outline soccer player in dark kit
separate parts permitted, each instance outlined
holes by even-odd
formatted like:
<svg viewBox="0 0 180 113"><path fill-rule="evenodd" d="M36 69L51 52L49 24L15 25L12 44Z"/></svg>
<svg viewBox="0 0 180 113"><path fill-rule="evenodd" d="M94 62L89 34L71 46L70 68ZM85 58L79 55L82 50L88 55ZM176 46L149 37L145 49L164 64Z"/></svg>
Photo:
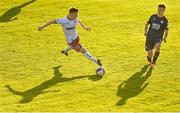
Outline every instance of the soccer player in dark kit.
<svg viewBox="0 0 180 113"><path fill-rule="evenodd" d="M156 61L160 53L160 48L162 40L166 43L166 41L168 34L168 21L164 15L165 10L166 6L163 4L159 4L158 7L158 14L153 14L149 19L145 25L145 31L144 35L146 36L146 44L145 42L146 49L148 56L147 54L147 59L150 64L151 67L154 68L156 64ZM155 51L154 56L153 56L153 52L154 46L156 50ZM149 29L148 30L148 25L150 25ZM163 37L164 35L164 39ZM153 57L153 59L151 58Z"/></svg>

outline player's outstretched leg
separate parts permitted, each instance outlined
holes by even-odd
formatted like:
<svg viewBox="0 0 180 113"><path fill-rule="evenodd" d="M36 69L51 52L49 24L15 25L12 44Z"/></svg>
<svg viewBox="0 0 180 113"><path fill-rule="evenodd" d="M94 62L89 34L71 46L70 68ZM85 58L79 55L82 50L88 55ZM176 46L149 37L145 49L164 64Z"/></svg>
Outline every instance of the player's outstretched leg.
<svg viewBox="0 0 180 113"><path fill-rule="evenodd" d="M151 64L151 67L154 68L156 64L156 62L160 53L160 49L161 43L156 43L155 48L156 48L156 52L154 53L153 60Z"/></svg>
<svg viewBox="0 0 180 113"><path fill-rule="evenodd" d="M61 50L61 53L66 55L67 57L68 55L68 51L72 49L71 47L68 47L63 50Z"/></svg>
<svg viewBox="0 0 180 113"><path fill-rule="evenodd" d="M89 52L90 51L87 51L82 45L81 47L80 52L85 55L88 59L94 62L100 66L102 66L101 60L99 59L94 58Z"/></svg>

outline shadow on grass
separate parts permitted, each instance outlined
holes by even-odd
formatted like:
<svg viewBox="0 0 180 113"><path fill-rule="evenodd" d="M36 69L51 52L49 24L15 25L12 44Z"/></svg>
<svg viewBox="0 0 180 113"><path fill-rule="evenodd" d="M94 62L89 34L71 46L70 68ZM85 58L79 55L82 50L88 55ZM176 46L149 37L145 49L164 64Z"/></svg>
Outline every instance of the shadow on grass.
<svg viewBox="0 0 180 113"><path fill-rule="evenodd" d="M59 70L61 66L56 66L58 67L53 67L54 73L54 77L44 82L39 85L32 88L23 92L17 91L13 89L12 89L10 85L6 85L5 87L7 87L9 91L16 95L22 96L22 101L21 99L19 103L27 103L32 101L34 97L35 97L41 94L49 92L50 91L42 91L48 88L57 84L57 83L64 82L72 81L73 80L87 78L87 76L90 80L95 81L99 80L103 77L101 77L97 75L92 75L78 76L70 78L62 77L63 76L60 72Z"/></svg>
<svg viewBox="0 0 180 113"><path fill-rule="evenodd" d="M125 81L124 81L119 85L117 93L118 96L122 98L121 99L119 102L118 101L116 105L120 106L124 105L127 101L129 99L138 95L147 87L148 83L145 83L147 79L151 76L152 70L152 68L150 68L148 69L148 64L147 66L146 64L145 66L141 68L141 71L135 73L129 78ZM146 74L143 77L143 75L145 72ZM146 70L149 69L147 70L149 71Z"/></svg>
<svg viewBox="0 0 180 113"><path fill-rule="evenodd" d="M18 6L14 7L10 9L0 16L0 22L9 22L17 19L17 17L14 17L20 13L22 8L30 4L31 3L36 1L37 0L32 0L30 1L25 3Z"/></svg>

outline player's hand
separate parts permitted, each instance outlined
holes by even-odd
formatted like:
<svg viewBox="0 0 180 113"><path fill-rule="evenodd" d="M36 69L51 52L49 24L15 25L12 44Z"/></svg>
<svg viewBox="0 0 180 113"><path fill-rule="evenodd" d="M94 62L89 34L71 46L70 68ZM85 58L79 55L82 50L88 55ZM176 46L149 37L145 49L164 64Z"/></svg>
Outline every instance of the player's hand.
<svg viewBox="0 0 180 113"><path fill-rule="evenodd" d="M163 39L164 43L166 43L166 39Z"/></svg>
<svg viewBox="0 0 180 113"><path fill-rule="evenodd" d="M144 36L147 36L147 33L144 33Z"/></svg>
<svg viewBox="0 0 180 113"><path fill-rule="evenodd" d="M40 31L44 29L41 25L39 28L38 26L38 31Z"/></svg>
<svg viewBox="0 0 180 113"><path fill-rule="evenodd" d="M88 27L87 27L84 29L90 32L92 30Z"/></svg>

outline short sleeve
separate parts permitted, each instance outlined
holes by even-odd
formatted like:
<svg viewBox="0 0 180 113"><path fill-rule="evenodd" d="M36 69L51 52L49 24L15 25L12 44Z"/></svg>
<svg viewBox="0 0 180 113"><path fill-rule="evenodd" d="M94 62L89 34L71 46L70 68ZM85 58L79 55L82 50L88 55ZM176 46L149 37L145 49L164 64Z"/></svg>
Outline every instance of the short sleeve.
<svg viewBox="0 0 180 113"><path fill-rule="evenodd" d="M153 15L152 15L147 22L147 23L151 24L152 22Z"/></svg>
<svg viewBox="0 0 180 113"><path fill-rule="evenodd" d="M65 19L64 18L60 18L55 20L57 24L62 24L63 25L65 21Z"/></svg>

